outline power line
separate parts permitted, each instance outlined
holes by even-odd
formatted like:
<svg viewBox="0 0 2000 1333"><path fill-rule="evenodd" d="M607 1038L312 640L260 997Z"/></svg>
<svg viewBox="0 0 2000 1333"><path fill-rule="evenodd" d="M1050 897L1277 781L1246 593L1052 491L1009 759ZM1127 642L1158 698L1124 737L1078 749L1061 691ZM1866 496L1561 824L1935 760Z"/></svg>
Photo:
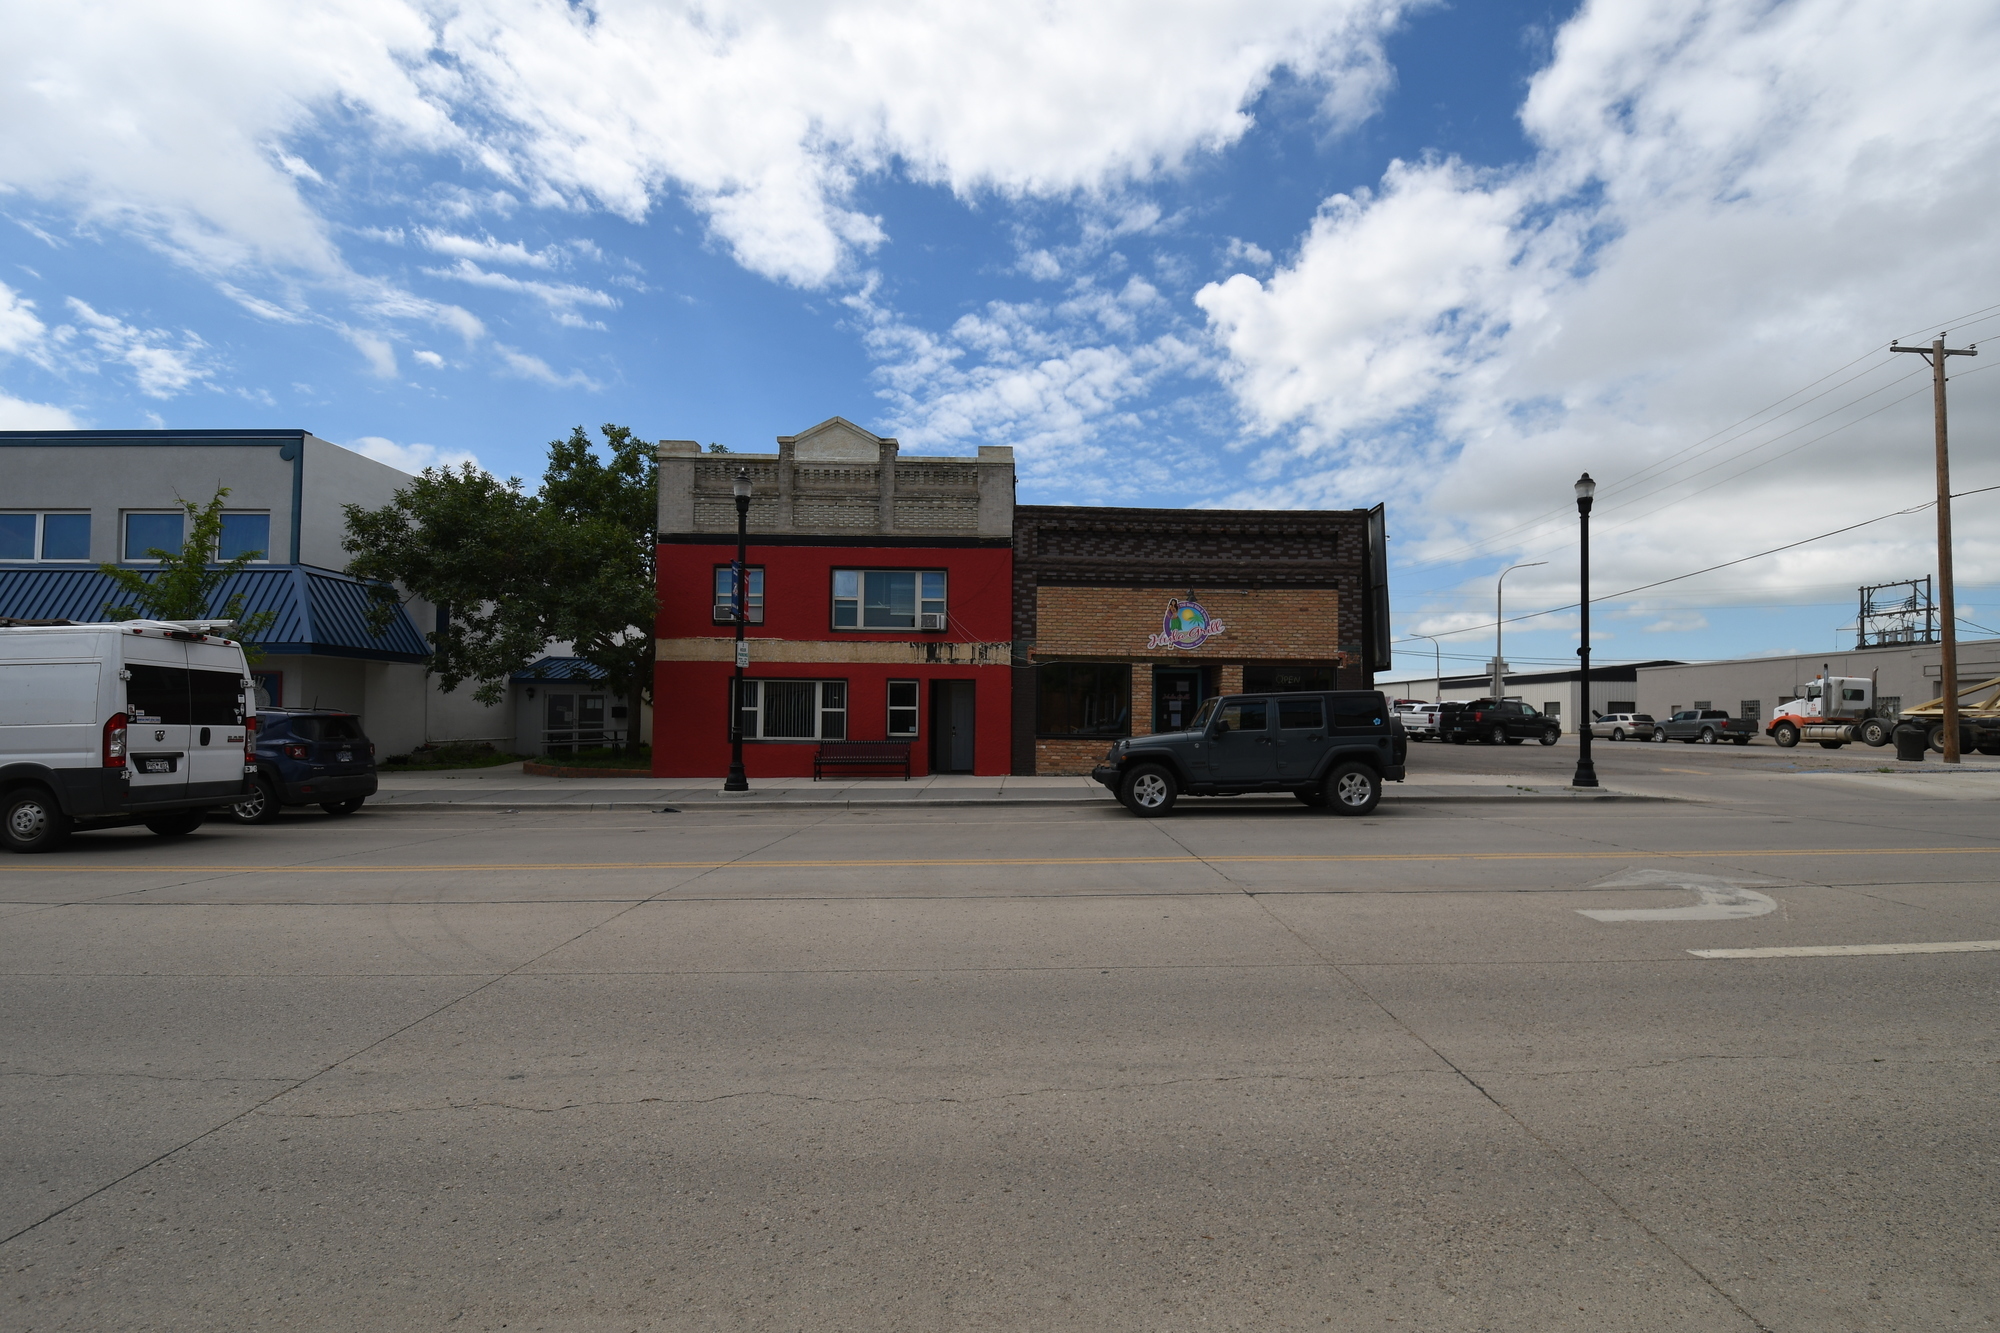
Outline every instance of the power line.
<svg viewBox="0 0 2000 1333"><path fill-rule="evenodd" d="M1593 602L1613 601L1643 591L1692 578L1856 530L1892 518L1920 512L1933 506L1938 502L1931 500L1762 551L1617 592L1592 598ZM1536 618L1578 608L1582 603L1569 603L1564 605L1459 629L1443 631L1438 637L1443 637L1493 628L1498 624ZM1952 494L1953 499L2000 489L2000 484ZM1392 639L1391 644L1413 642L1414 638Z"/></svg>
<svg viewBox="0 0 2000 1333"><path fill-rule="evenodd" d="M1617 492L1628 488L1661 469L1682 465L1735 441L1752 432L1747 429L1736 435L1729 434L1745 426L1811 389L1840 374L1861 362L1883 354L1883 349L1875 348L1856 357L1759 409L1696 441L1685 450L1633 473L1604 484L1603 491L1608 493ZM1544 522L1565 512L1565 508L1559 507L1480 539L1466 544L1451 553L1420 565L1404 566L1403 572L1412 573L1459 563L1482 552L1516 533L1531 529ZM1963 332L1968 323L1982 323L2000 317L2000 302L1936 324L1925 324L1924 328L1952 326ZM1889 385L1884 385L1847 402L1809 422L1794 427L1780 436L1751 447L1746 453L1765 448L1788 435L1858 404ZM1794 404L1779 416L1784 416L1878 369L1885 367L1891 363L1884 361ZM1660 511L1693 496L1689 495L1667 503L1636 517L1643 517ZM1850 422L1803 443L1809 444L1825 438L1857 422ZM1706 449L1699 447L1722 436L1731 436ZM1762 466L1778 459L1766 459L1755 466ZM1803 444L1777 457L1787 457ZM1698 495L1715 488L1711 486L1692 494ZM1750 468L1731 476L1740 476L1755 468ZM1777 424L1774 420L1762 424L1766 426ZM1709 471L1722 464L1718 463L1703 471ZM1626 526L1632 519L1617 526ZM1692 480L1691 476L1681 481ZM1699 472L1693 476L1703 475Z"/></svg>

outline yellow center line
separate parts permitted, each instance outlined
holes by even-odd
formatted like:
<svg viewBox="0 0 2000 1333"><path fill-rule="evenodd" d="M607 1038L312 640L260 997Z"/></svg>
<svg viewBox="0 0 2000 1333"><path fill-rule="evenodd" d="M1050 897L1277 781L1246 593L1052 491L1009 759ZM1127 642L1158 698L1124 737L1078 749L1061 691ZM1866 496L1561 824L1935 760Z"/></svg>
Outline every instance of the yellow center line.
<svg viewBox="0 0 2000 1333"><path fill-rule="evenodd" d="M733 870L1063 867L1228 863L1233 864L1304 864L1610 860L1721 860L1781 857L1992 855L1996 849L1990 846L1935 848L1818 848L1711 850L1695 853L1628 850L1515 852L1310 854L1285 855L1217 853L1172 856L939 859L798 860L722 860L580 863L452 863L401 865L102 865L96 866L0 865L0 873L26 874L75 873L183 874L190 873L382 874L530 871Z"/></svg>

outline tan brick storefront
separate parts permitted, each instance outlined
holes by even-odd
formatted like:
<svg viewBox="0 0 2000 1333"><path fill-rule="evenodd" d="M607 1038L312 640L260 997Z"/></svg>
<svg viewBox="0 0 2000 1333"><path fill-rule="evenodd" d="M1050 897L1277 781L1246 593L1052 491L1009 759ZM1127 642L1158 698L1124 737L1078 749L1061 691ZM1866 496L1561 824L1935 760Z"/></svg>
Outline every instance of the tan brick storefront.
<svg viewBox="0 0 2000 1333"><path fill-rule="evenodd" d="M1037 622L1042 628L1033 649L1036 658L1089 657L1161 661L1332 660L1339 654L1339 593L1333 589L1222 589L1083 587L1057 585L1037 588ZM1169 603L1187 599L1191 590L1210 618L1223 626L1221 632L1194 647L1149 646L1160 635Z"/></svg>
<svg viewBox="0 0 2000 1333"><path fill-rule="evenodd" d="M1015 772L1084 773L1096 764L1118 736L1148 734L1159 725L1182 726L1199 698L1245 690L1277 688L1368 687L1369 631L1362 612L1366 591L1368 511L1260 512L1172 511L1020 507L1016 519ZM1178 603L1197 603L1208 637L1169 634L1167 619ZM1099 692L1082 713L1062 701L1077 689Z"/></svg>

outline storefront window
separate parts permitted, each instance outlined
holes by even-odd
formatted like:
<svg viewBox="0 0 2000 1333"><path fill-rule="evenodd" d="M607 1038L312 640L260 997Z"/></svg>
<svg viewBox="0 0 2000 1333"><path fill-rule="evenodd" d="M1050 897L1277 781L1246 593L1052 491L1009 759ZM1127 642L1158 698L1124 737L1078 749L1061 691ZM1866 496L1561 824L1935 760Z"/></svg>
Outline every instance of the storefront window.
<svg viewBox="0 0 2000 1333"><path fill-rule="evenodd" d="M1337 665L1330 663L1301 662L1272 665L1246 665L1243 669L1244 692L1261 693L1328 690L1337 689Z"/></svg>
<svg viewBox="0 0 2000 1333"><path fill-rule="evenodd" d="M827 681L749 679L744 681L742 729L746 739L783 740L837 740L846 738L846 681Z"/></svg>
<svg viewBox="0 0 2000 1333"><path fill-rule="evenodd" d="M887 735L891 737L915 737L918 733L919 699L919 681L888 681L887 714Z"/></svg>
<svg viewBox="0 0 2000 1333"><path fill-rule="evenodd" d="M1037 732L1049 736L1124 736L1130 734L1131 667L1125 664L1055 663L1037 668Z"/></svg>

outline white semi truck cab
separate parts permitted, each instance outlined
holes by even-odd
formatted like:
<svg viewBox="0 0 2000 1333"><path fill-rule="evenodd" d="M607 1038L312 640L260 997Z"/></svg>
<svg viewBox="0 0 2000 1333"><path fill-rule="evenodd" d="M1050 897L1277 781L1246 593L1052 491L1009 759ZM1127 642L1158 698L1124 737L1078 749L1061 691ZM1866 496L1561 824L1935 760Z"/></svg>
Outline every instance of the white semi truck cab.
<svg viewBox="0 0 2000 1333"><path fill-rule="evenodd" d="M1879 747L1890 740L1890 723L1874 716L1875 690L1871 678L1823 676L1807 684L1804 696L1780 705L1765 731L1779 746L1789 748L1804 740L1817 742L1822 748L1835 749L1853 740Z"/></svg>

